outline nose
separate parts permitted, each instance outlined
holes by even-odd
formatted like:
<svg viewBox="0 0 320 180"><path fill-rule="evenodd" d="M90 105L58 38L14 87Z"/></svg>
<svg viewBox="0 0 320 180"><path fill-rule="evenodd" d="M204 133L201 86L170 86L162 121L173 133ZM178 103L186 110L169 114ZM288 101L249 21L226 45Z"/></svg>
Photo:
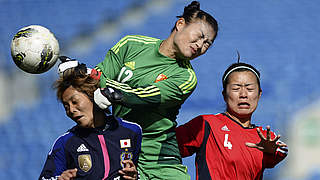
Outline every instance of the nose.
<svg viewBox="0 0 320 180"><path fill-rule="evenodd" d="M76 111L77 113L77 109L76 106L71 104L69 107L69 114L72 116Z"/></svg>
<svg viewBox="0 0 320 180"><path fill-rule="evenodd" d="M204 40L200 39L196 42L196 45L199 50L200 49L201 49L204 43Z"/></svg>
<svg viewBox="0 0 320 180"><path fill-rule="evenodd" d="M240 88L240 95L239 93L240 97L241 98L247 98L247 92L245 88Z"/></svg>

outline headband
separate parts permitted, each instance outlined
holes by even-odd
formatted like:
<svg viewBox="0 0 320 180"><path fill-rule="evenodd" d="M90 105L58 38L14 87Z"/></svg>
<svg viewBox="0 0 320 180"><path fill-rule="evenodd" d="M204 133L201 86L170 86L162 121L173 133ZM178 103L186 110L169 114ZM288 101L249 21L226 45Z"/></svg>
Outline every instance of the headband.
<svg viewBox="0 0 320 180"><path fill-rule="evenodd" d="M257 71L256 73L252 68L245 66L239 66L237 67L236 67L232 69L227 73L223 79L223 82L225 82L225 81L229 74L230 74L234 71L238 69L247 69L254 73L260 82L260 78L258 74L257 75Z"/></svg>

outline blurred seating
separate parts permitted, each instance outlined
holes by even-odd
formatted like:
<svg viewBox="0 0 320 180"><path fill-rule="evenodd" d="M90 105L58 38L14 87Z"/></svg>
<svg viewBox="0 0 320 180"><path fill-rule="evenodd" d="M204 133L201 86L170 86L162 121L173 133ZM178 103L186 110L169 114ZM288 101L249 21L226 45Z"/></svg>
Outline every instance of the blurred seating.
<svg viewBox="0 0 320 180"><path fill-rule="evenodd" d="M268 124L274 129L281 132L284 139L290 113L299 110L319 97L320 87L320 80L318 76L320 69L319 63L320 55L316 48L319 42L318 33L320 26L316 22L320 19L317 8L320 3L312 2L287 1L279 2L268 1L264 2L241 1L231 0L230 2L218 1L201 1L201 7L215 15L219 23L220 31L212 48L204 55L192 62L198 78L198 87L189 99L184 104L178 117L178 123L181 124L200 114L216 113L224 111L225 107L221 93L221 76L228 65L236 62L236 50L240 51L242 62L253 64L261 71L263 95L256 113L254 123L264 126ZM65 114L62 106L57 100L54 92L51 87L53 82L57 77L55 66L52 70L38 76L40 92L38 103L29 107L17 107L6 123L0 124L0 179L37 179L44 162L46 155L55 139L75 124ZM47 0L0 0L0 23L4 26L0 26L0 66L6 71L13 72L17 69L11 59L9 48L12 37L17 30L24 26L32 24L38 24L46 26L54 33L61 43L62 53L68 44L72 44L72 40L80 36L93 35L100 26L109 21L120 21L119 17L126 13L128 9L140 6L149 0L104 1L100 0L85 1L71 0L66 1L60 0L51 1ZM91 67L103 59L107 50L113 46L121 37L130 34L139 34L164 39L169 35L177 16L182 14L186 1L175 0L164 12L156 14L150 10L143 16L144 20L142 24L137 26L127 26L123 23L116 30L116 35L108 42L97 40L93 41L93 48L85 55L70 54ZM265 179L275 179L277 169L266 172ZM194 165L188 163L188 168L193 177ZM320 174L315 172L309 180L317 179ZM252 19L252 13L257 17Z"/></svg>

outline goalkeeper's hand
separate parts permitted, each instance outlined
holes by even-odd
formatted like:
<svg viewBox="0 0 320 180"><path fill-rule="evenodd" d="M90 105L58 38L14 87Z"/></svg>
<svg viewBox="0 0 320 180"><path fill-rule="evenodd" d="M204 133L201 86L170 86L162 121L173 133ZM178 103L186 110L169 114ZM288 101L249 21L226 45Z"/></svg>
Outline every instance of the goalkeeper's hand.
<svg viewBox="0 0 320 180"><path fill-rule="evenodd" d="M102 109L106 109L110 106L115 103L118 104L122 102L123 98L123 97L122 93L118 90L110 87L108 87L101 89L102 88L98 88L94 93L94 100L97 105Z"/></svg>
<svg viewBox="0 0 320 180"><path fill-rule="evenodd" d="M68 69L75 67L76 67L80 64L79 63L76 59L72 59L66 56L59 56L59 58L61 62L58 66L58 73L60 77L63 77L63 73Z"/></svg>
<svg viewBox="0 0 320 180"><path fill-rule="evenodd" d="M94 79L99 80L102 73L94 69L89 68L88 69L84 63L79 63L76 59L72 59L66 56L59 56L59 58L61 62L58 66L58 73L60 77L63 77L66 70L73 68L75 68L77 74L86 74L90 75L90 77Z"/></svg>

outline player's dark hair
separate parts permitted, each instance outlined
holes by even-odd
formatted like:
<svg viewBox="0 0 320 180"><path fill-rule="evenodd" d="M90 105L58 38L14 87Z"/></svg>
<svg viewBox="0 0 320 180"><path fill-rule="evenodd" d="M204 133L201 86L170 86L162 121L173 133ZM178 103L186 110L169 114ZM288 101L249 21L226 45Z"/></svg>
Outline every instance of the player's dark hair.
<svg viewBox="0 0 320 180"><path fill-rule="evenodd" d="M85 94L89 97L89 99L93 101L94 93L94 92L99 86L99 80L94 79L87 74L87 70L86 65L82 64L78 66L73 68L68 69L63 73L63 77L61 77L56 81L55 82L53 86L57 91L56 93L57 95L58 100L62 101L62 96L65 90L71 86L76 89L76 90Z"/></svg>
<svg viewBox="0 0 320 180"><path fill-rule="evenodd" d="M204 21L211 25L214 31L216 32L214 37L213 40L214 41L218 33L218 24L215 18L214 19L211 15L204 11L200 9L200 3L197 1L193 1L187 6L185 6L183 14L179 16L176 17L179 18L184 18L186 23L187 24L191 23L199 19ZM176 26L174 26L171 31L172 32L175 30Z"/></svg>
<svg viewBox="0 0 320 180"><path fill-rule="evenodd" d="M226 92L226 87L229 82L230 73L231 75L234 72L242 72L247 71L251 72L255 74L257 80L258 86L260 93L262 90L261 91L260 80L260 72L254 67L252 65L240 62L232 64L226 69L222 77L223 90L223 94L227 93Z"/></svg>

